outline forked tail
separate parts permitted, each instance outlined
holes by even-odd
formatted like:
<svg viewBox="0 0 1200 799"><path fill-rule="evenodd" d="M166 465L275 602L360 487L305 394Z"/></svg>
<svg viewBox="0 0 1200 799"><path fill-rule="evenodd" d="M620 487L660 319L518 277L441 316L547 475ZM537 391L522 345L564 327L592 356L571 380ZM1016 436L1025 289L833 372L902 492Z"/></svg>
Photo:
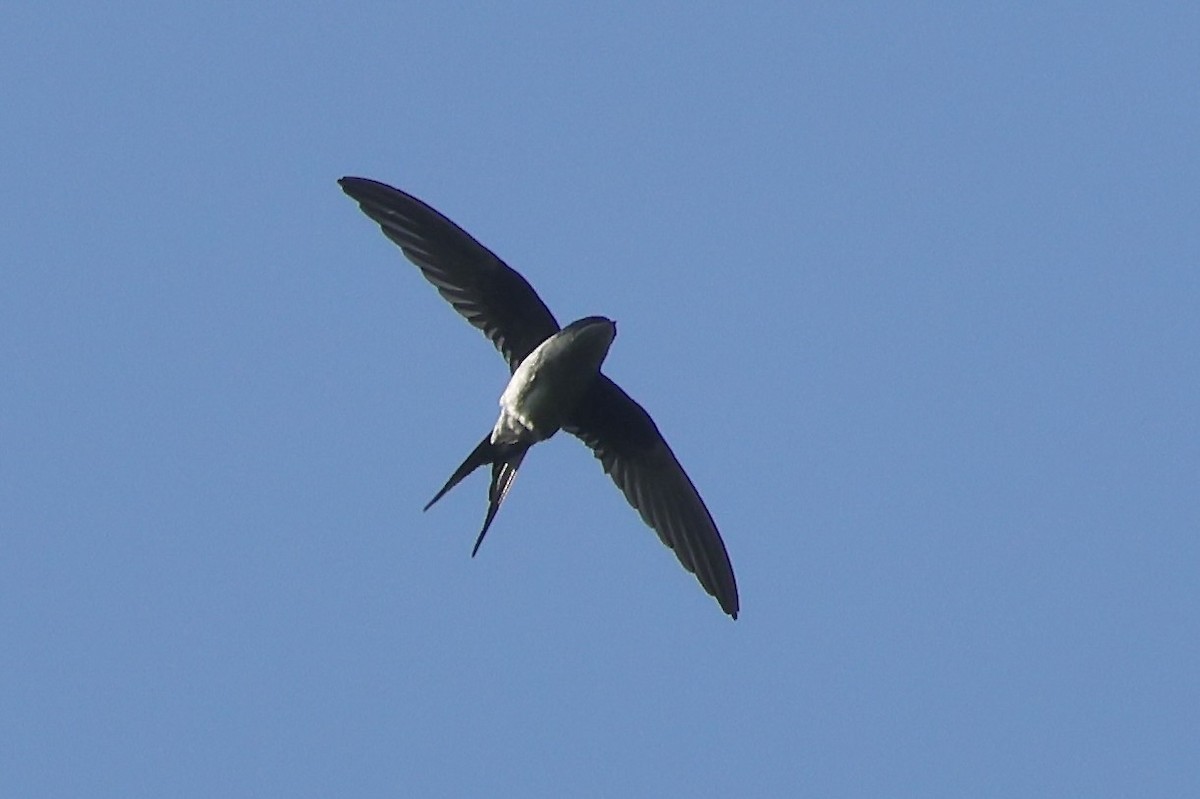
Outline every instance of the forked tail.
<svg viewBox="0 0 1200 799"><path fill-rule="evenodd" d="M495 448L490 439L489 433L470 454L451 476L446 483L428 503L422 510L426 511L449 491L477 468L486 464L493 462Z"/></svg>
<svg viewBox="0 0 1200 799"><path fill-rule="evenodd" d="M508 493L516 476L520 464L529 448L527 443L493 445L490 432L467 457L425 507L426 511L449 491L480 466L491 463L492 475L489 490L489 505L485 521L472 550L472 558L476 554L501 505Z"/></svg>

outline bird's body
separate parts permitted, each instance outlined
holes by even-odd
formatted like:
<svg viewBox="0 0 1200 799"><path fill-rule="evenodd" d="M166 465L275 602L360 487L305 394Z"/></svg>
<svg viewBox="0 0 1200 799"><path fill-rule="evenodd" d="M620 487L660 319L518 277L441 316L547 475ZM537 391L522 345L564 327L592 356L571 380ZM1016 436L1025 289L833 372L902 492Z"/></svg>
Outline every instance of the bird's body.
<svg viewBox="0 0 1200 799"><path fill-rule="evenodd" d="M499 400L501 411L493 437L494 441L514 426L523 428L536 437L535 442L549 438L567 421L570 412L598 374L616 333L615 323L602 317L589 317L576 322L542 342L520 364L512 376Z"/></svg>
<svg viewBox="0 0 1200 799"><path fill-rule="evenodd" d="M590 447L634 508L733 619L740 610L735 579L723 542L701 498L646 411L599 370L617 333L615 323L605 317L588 316L560 329L553 315L523 278L446 217L414 197L377 181L347 176L338 183L423 272L460 314L486 334L507 359L513 374L500 397L498 421L426 506L426 510L479 466L492 465L488 512L472 553L477 552L530 447L564 428Z"/></svg>

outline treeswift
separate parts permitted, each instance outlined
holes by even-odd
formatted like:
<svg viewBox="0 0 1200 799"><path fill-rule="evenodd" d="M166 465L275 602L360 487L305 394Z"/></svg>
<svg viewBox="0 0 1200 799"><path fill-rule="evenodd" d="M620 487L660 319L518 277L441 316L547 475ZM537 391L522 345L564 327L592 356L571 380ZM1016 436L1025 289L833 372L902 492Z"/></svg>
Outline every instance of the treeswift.
<svg viewBox="0 0 1200 799"><path fill-rule="evenodd" d="M423 273L458 313L487 336L508 362L512 375L499 400L500 418L426 506L426 510L479 466L491 465L488 511L473 550L477 552L529 449L562 429L584 441L629 502L728 615L738 618L739 598L730 560L713 518L696 489L647 412L600 369L617 332L615 322L599 315L582 318L563 328L527 281L455 223L417 198L385 184L358 176L341 178L339 185Z"/></svg>

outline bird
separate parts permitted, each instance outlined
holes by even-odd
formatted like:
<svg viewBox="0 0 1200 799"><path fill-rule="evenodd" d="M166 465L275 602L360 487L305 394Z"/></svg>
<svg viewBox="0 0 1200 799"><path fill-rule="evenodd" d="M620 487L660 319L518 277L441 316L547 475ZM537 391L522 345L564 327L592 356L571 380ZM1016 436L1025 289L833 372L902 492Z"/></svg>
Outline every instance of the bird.
<svg viewBox="0 0 1200 799"><path fill-rule="evenodd" d="M506 360L512 374L499 399L499 419L425 507L426 511L470 474L483 465L491 468L487 513L471 554L476 555L530 448L563 430L580 439L593 453L629 503L728 616L737 619L740 607L735 577L725 544L705 503L647 411L600 369L616 336L616 323L604 316L587 316L562 327L526 279L446 216L413 195L373 179L346 176L337 181L342 189L402 252L461 316L484 334Z"/></svg>

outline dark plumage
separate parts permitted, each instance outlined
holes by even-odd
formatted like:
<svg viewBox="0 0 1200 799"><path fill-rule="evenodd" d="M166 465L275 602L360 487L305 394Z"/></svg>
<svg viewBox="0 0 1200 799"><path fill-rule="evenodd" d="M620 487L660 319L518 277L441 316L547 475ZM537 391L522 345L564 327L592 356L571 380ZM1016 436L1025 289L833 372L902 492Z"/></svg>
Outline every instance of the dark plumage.
<svg viewBox="0 0 1200 799"><path fill-rule="evenodd" d="M463 317L485 334L507 360L513 376L501 397L501 418L428 505L426 509L478 467L492 465L488 513L474 548L477 552L529 448L562 428L584 441L638 513L730 616L737 618L739 603L735 577L722 540L706 505L647 412L599 369L617 331L614 323L602 317L586 317L563 329L527 281L452 221L413 196L382 183L359 177L344 177L338 183L382 229Z"/></svg>

